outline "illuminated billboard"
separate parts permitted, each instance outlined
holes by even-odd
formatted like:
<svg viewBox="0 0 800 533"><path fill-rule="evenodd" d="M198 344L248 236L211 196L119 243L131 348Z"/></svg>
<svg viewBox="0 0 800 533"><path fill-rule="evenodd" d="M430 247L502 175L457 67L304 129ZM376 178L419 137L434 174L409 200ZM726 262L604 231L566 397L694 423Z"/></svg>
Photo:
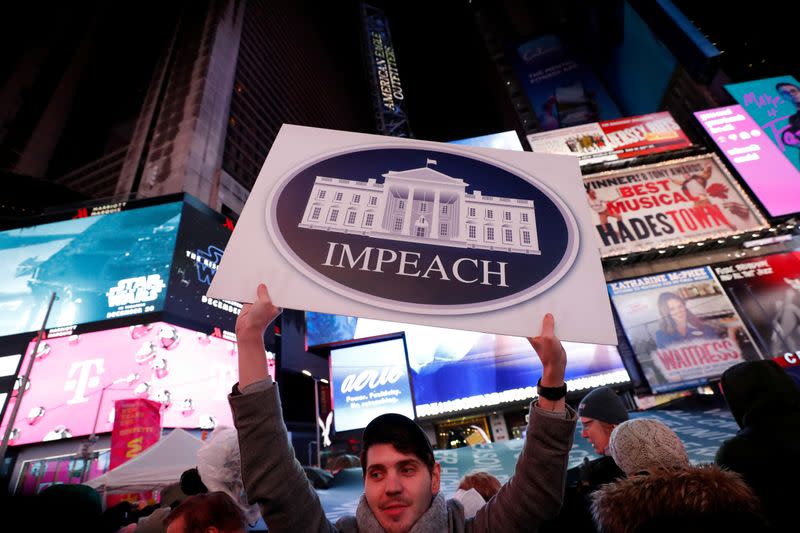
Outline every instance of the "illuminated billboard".
<svg viewBox="0 0 800 533"><path fill-rule="evenodd" d="M743 361L760 359L759 351L730 301L726 296L709 266L664 273L608 283L608 290L632 348L653 391L657 393L697 386L721 375L727 368Z"/></svg>
<svg viewBox="0 0 800 533"><path fill-rule="evenodd" d="M713 238L720 238L766 227L764 219L735 180L715 155L677 159L667 162L593 174L584 177L584 184L599 247L603 257L626 254Z"/></svg>
<svg viewBox="0 0 800 533"><path fill-rule="evenodd" d="M47 328L62 327L159 311L164 307L166 289L181 212L181 201L56 222L0 232L0 325L0 336L38 330L41 326L52 290L58 295L47 323Z"/></svg>
<svg viewBox="0 0 800 533"><path fill-rule="evenodd" d="M695 112L695 116L758 199L770 215L774 217L800 212L800 171L786 158L758 125L740 105L735 105Z"/></svg>
<svg viewBox="0 0 800 533"><path fill-rule="evenodd" d="M199 428L233 424L227 398L233 384L238 381L237 346L235 342L197 332L164 322L154 323L43 339L31 372L30 387L24 394L15 426L12 444L18 445L108 432L112 430L114 400L130 398L143 398L162 402L162 423L164 427ZM9 401L2 432L16 397L16 392ZM24 369L35 345L31 341L23 365ZM274 376L274 358L268 371Z"/></svg>

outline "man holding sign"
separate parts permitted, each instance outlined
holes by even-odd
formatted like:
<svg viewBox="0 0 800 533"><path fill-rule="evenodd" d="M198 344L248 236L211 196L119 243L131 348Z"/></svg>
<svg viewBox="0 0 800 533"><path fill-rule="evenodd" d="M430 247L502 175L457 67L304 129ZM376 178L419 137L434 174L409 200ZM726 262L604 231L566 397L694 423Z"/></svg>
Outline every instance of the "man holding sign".
<svg viewBox="0 0 800 533"><path fill-rule="evenodd" d="M473 518L466 520L462 505L452 500L446 502L440 491L440 465L435 462L430 444L421 428L408 418L395 414L379 416L365 428L362 461L365 476L365 491L355 516L341 517L334 526L326 519L319 500L294 456L282 416L277 387L268 375L263 339L264 330L281 311L273 304L265 285L260 284L254 304L245 305L237 321L236 330L239 347L239 381L229 398L240 443L243 479L250 502L258 503L270 531L408 532L412 531L535 531L543 521L553 517L561 507L567 464L576 422L576 413L565 404L566 386L564 382L566 354L554 332L553 315L545 315L540 336L528 338L543 364L543 373L538 385L539 399L532 402L525 446L517 462L515 474Z"/></svg>

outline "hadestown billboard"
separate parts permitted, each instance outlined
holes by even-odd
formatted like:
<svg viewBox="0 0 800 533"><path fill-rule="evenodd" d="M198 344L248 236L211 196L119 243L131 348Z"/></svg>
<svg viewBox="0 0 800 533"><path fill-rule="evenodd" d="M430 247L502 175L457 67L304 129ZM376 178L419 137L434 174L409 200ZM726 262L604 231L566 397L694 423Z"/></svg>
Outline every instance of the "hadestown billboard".
<svg viewBox="0 0 800 533"><path fill-rule="evenodd" d="M249 198L207 295L242 302L253 301L257 284L266 281L274 302L282 307L519 336L537 335L545 312L555 314L558 334L567 341L617 344L599 256L577 161L571 157L469 147L284 125Z"/></svg>

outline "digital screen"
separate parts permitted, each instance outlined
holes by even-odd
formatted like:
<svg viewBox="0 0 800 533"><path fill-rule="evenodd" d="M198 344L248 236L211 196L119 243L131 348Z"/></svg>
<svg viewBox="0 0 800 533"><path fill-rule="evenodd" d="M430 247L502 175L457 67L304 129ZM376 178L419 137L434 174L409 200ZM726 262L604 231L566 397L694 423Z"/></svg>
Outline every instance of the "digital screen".
<svg viewBox="0 0 800 533"><path fill-rule="evenodd" d="M406 350L403 337L349 346L332 348L330 356L334 413L334 428L339 432L363 428L377 416L388 413L398 413L414 419L415 415L406 359Z"/></svg>
<svg viewBox="0 0 800 533"><path fill-rule="evenodd" d="M739 104L707 110L693 113L698 120L770 214L774 217L800 212L800 171L786 158L758 125Z"/></svg>
<svg viewBox="0 0 800 533"><path fill-rule="evenodd" d="M512 130L504 132L482 136L460 140L452 141L451 144L455 144L508 150L523 151L522 145L516 132Z"/></svg>
<svg viewBox="0 0 800 533"><path fill-rule="evenodd" d="M794 353L800 350L800 251L771 255L713 266L714 270L722 285L736 307L765 358L772 358Z"/></svg>
<svg viewBox="0 0 800 533"><path fill-rule="evenodd" d="M781 76L771 78L726 85L725 88L775 144L783 155L800 171L800 84L793 76Z"/></svg>
<svg viewBox="0 0 800 533"><path fill-rule="evenodd" d="M235 322L241 308L241 303L207 297L206 293L217 270L224 250L232 233L233 223L187 196L187 201L184 205L176 243L165 308L171 320L191 322L200 327L211 328L216 327L232 333L235 329Z"/></svg>
<svg viewBox="0 0 800 533"><path fill-rule="evenodd" d="M759 351L736 311L709 267L701 267L608 283L608 289L623 327L642 370L653 391L657 393L697 386L721 375L727 368L743 361L760 359Z"/></svg>
<svg viewBox="0 0 800 533"><path fill-rule="evenodd" d="M199 428L233 424L227 398L233 384L238 382L237 347L234 342L200 333L163 322L154 323L46 339L42 341L30 377L30 388L25 392L16 421L12 444L16 445L90 435L97 417L96 434L112 431L114 400L130 398L143 398L161 402L163 427ZM9 401L2 432L16 398L16 392ZM31 341L23 365L24 369L35 345ZM274 376L274 358L268 371Z"/></svg>
<svg viewBox="0 0 800 533"><path fill-rule="evenodd" d="M166 288L179 224L182 202L160 205L45 224L0 232L0 336L39 330L46 313L52 291L57 295L46 328L67 326L163 310Z"/></svg>
<svg viewBox="0 0 800 533"><path fill-rule="evenodd" d="M531 399L535 394L535 385L542 372L541 363L526 339L514 337L309 312L306 316L309 345L314 345L404 331L406 339L417 413L419 417L433 416L444 413ZM630 379L616 347L564 342L569 362L566 376L570 390L576 390L609 384L628 382Z"/></svg>

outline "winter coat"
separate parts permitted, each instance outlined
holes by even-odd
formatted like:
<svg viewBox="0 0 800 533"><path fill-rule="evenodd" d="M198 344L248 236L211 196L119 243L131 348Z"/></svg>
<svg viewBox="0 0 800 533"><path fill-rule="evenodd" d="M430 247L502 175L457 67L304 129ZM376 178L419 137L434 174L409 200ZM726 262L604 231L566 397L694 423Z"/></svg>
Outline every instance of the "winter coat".
<svg viewBox="0 0 800 533"><path fill-rule="evenodd" d="M721 384L731 411L741 429L736 436L723 443L716 456L716 463L728 469L739 473L760 499L765 515L777 531L795 531L799 529L796 516L797 492L800 480L800 391L793 380L772 360L741 363L727 370L722 377Z"/></svg>
<svg viewBox="0 0 800 533"><path fill-rule="evenodd" d="M672 532L683 533L716 532L732 533L736 532L756 533L765 531L766 524L761 515L758 498L736 473L725 471L714 464L680 470L662 471L649 475L636 475L604 486L594 493L592 511L598 529L604 533L660 533Z"/></svg>
<svg viewBox="0 0 800 533"><path fill-rule="evenodd" d="M270 532L369 533L383 531L363 498L355 516L341 517L334 526L327 520L319 499L294 455L283 419L277 386L269 379L247 386L241 393L235 385L229 400L239 437L243 480L250 503L258 503ZM440 493L434 498L431 506L415 525L411 532L440 533L448 532L466 533L536 531L541 522L556 515L562 504L566 470L577 419L576 413L569 406L566 413L556 413L542 409L533 403L524 447L517 462L515 473L493 498L472 518L465 518L462 504L453 500L446 501Z"/></svg>

